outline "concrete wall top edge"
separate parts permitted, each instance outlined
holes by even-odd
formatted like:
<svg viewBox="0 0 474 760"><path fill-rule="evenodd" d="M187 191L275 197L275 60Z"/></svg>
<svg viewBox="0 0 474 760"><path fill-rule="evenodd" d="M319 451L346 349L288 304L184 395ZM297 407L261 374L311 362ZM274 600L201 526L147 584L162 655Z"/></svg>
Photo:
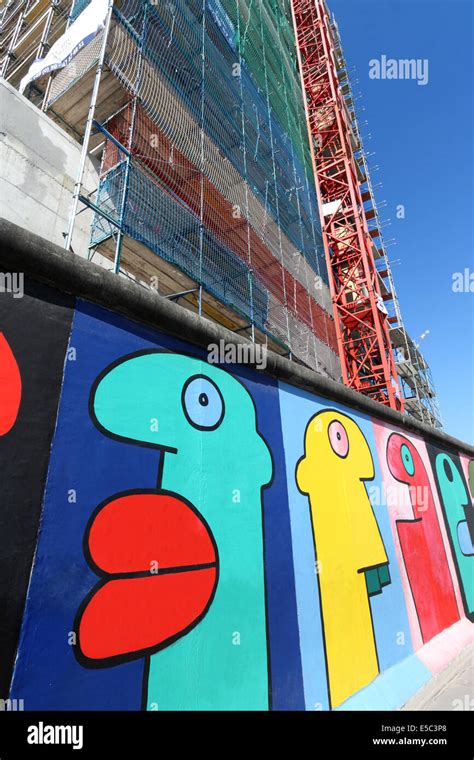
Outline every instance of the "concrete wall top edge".
<svg viewBox="0 0 474 760"><path fill-rule="evenodd" d="M19 272L66 293L92 302L154 328L165 330L196 345L204 347L222 340L228 343L243 343L248 341L229 330L189 311L127 279L122 278L91 262L87 261L0 217L0 267L8 271ZM275 378L380 419L443 445L474 457L474 446L464 442L377 403L346 387L317 373L269 351L265 372Z"/></svg>
<svg viewBox="0 0 474 760"><path fill-rule="evenodd" d="M21 102L21 107L32 112L33 119L37 124L44 123L48 129L57 133L61 138L69 143L75 149L80 149L80 143L76 140L39 108L18 91L12 84L0 76L0 96L4 106L15 101ZM3 108L3 119L5 120L12 115ZM9 101L8 98L14 99Z"/></svg>

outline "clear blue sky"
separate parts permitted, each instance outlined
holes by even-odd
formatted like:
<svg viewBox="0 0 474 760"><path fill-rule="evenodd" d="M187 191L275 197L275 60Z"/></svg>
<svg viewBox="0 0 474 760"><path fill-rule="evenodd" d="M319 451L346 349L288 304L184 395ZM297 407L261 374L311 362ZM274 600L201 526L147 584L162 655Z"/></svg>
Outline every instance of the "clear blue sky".
<svg viewBox="0 0 474 760"><path fill-rule="evenodd" d="M391 218L392 224L383 230L386 239L395 238L397 245L389 248L390 259L401 260L392 270L407 331L416 339L428 328L431 334L422 341L421 348L432 369L446 432L472 443L474 438L474 375L473 371L474 293L453 293L452 272L474 271L473 218L473 68L472 37L474 4L472 0L326 0L337 20L348 65L356 67L354 92L363 94L358 101L360 121L369 120L361 134L371 133L373 139L365 141L365 149L377 153L368 162L381 168L371 175L374 183L382 181L383 188L376 191L377 201L386 200L389 205L381 210L382 219ZM378 80L369 78L369 60L385 55L389 58L429 59L429 81L425 87L409 80ZM397 204L405 205L405 220L396 219Z"/></svg>

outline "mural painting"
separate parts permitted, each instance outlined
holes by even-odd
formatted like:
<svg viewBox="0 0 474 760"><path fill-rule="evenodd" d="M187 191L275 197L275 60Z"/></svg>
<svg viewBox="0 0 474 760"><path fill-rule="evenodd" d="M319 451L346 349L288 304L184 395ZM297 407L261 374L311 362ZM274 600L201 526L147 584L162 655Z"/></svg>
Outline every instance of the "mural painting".
<svg viewBox="0 0 474 760"><path fill-rule="evenodd" d="M331 704L337 706L376 677L379 669L370 605L370 596L381 592L390 582L388 560L384 545L366 489L365 482L374 479L374 469L371 451L360 429L351 418L329 409L316 415L308 423L305 436L305 455L298 463L296 477L299 489L309 497L315 546L315 555L319 564L319 582Z"/></svg>
<svg viewBox="0 0 474 760"><path fill-rule="evenodd" d="M2 491L0 497L0 699L7 698L36 543L43 491L49 462L50 449L68 344L74 299L33 282L25 282L22 297L17 299L11 292L0 292L0 470L2 474Z"/></svg>
<svg viewBox="0 0 474 760"><path fill-rule="evenodd" d="M395 523L404 563L415 605L423 642L427 642L435 635L456 622L459 618L453 584L449 570L447 557L430 482L423 461L414 444L404 436L394 433L388 438L386 455L389 469L395 480L408 486L412 511L412 515L398 518Z"/></svg>
<svg viewBox="0 0 474 760"><path fill-rule="evenodd" d="M49 402L43 478L37 480L35 529L41 512L41 523L21 627L9 698L23 699L27 709L191 710L372 709L382 704L388 678L396 708L431 675L425 649L440 634L465 641L472 612L473 512L469 481L473 463L458 451L439 451L425 441L336 402L331 402L244 366L221 366L207 362L207 352L88 303L40 292L34 301L45 319L55 319L62 329L42 384L57 388ZM4 401L0 416L0 446L19 429L31 394L30 345L23 348L5 314L0 339Z"/></svg>
<svg viewBox="0 0 474 760"><path fill-rule="evenodd" d="M17 362L10 346L4 334L0 332L0 385L2 396L2 404L0 408L0 436L6 435L12 428L17 418L21 401L22 386L20 371Z"/></svg>
<svg viewBox="0 0 474 760"><path fill-rule="evenodd" d="M454 454L440 451L431 446L429 450L445 521L462 596L465 615L474 622L474 511L471 492L468 483L472 486L473 461L465 460L466 466L464 471L460 458Z"/></svg>
<svg viewBox="0 0 474 760"><path fill-rule="evenodd" d="M267 445L258 432L254 403L242 384L226 372L195 358L163 352L146 352L125 359L106 371L93 388L90 408L95 424L101 431L117 439L160 450L161 457L156 490L116 495L96 512L87 531L86 546L89 562L106 579L95 589L79 616L78 627L78 650L93 665L151 656L148 668L147 705L163 709L219 708L225 696L233 709L268 709L268 682L261 491L272 479L272 460ZM107 633L107 620L118 620L112 636ZM200 472L205 473L206 488L199 487ZM238 646L229 646L233 636L239 638Z"/></svg>

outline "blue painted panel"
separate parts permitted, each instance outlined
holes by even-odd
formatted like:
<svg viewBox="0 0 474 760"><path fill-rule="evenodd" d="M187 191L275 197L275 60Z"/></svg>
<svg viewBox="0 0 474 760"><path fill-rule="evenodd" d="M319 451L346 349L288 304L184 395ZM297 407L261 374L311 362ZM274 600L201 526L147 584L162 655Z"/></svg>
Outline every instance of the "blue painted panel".
<svg viewBox="0 0 474 760"><path fill-rule="evenodd" d="M285 384L280 383L280 401L283 439L285 452L295 568L296 586L306 709L327 709L328 701L323 636L321 628L320 598L315 567L315 556L308 498L298 490L295 479L295 473L297 462L304 452L304 438L306 426L311 417L321 410L331 408L349 415L359 426L372 452L375 474L373 481L366 484L389 561L391 583L383 588L383 592L371 597L371 607L380 672L412 654L413 650L407 614L388 512L384 501L381 474L371 419L364 415L357 414L342 405L324 400Z"/></svg>
<svg viewBox="0 0 474 760"><path fill-rule="evenodd" d="M98 580L84 558L83 543L84 531L90 516L99 503L121 491L156 487L160 454L149 448L123 443L103 435L93 424L88 407L90 390L97 376L110 364L133 352L158 348L203 356L203 352L173 338L159 334L89 304L80 303L75 312L58 418L44 499L41 529L22 628L17 663L10 697L24 699L26 709L51 709L132 710L141 708L144 661L140 660L101 669L83 668L74 655L70 637L78 607ZM275 475L271 486L264 490L265 565L267 586L267 634L269 641L272 701L274 709L300 709L304 707L286 483L276 383L263 374L239 366L235 373L251 393L257 408L258 427L272 451Z"/></svg>
<svg viewBox="0 0 474 760"><path fill-rule="evenodd" d="M430 671L414 653L406 659L381 674L368 686L344 702L338 709L343 710L373 711L384 710L391 711L396 710L403 706L432 676Z"/></svg>

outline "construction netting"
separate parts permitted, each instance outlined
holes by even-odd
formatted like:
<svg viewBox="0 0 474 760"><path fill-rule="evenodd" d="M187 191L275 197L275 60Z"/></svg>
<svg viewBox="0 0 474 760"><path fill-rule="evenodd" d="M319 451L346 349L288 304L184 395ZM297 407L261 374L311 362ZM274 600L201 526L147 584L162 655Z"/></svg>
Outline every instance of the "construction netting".
<svg viewBox="0 0 474 760"><path fill-rule="evenodd" d="M124 150L108 139L103 154L97 205L114 218L122 231L180 268L221 301L246 316L250 323L284 343L293 355L318 370L339 377L336 342L300 80L297 65L289 0L165 0L154 5L146 0L124 0L115 5L106 53L106 64L129 94L129 102L104 124ZM74 71L65 69L51 86L51 103L70 85L96 62L98 39L91 54L86 47L76 59ZM94 246L114 231L97 213L92 238ZM82 9L88 0L75 0Z"/></svg>
<svg viewBox="0 0 474 760"><path fill-rule="evenodd" d="M68 0L5 0L0 6L0 76L10 82L13 86L18 87L22 78L36 59L44 57L55 42L63 35L66 28L70 7ZM49 78L45 76L30 83L27 87L25 94L36 105L41 106L45 95L44 88Z"/></svg>
<svg viewBox="0 0 474 760"><path fill-rule="evenodd" d="M202 256L200 256L201 240L201 228L199 217L183 205L175 202L169 193L163 193L158 183L134 163L127 168L125 162L121 162L105 176L100 185L98 203L113 218L119 219L117 212L121 205L121 199L126 187L127 199L120 225L124 232L152 248L159 248L160 255L166 260L178 266L194 280L206 283L206 290L241 313L246 313L249 302L253 304L255 325L264 326L268 317L268 293L257 281L252 283L246 263L223 246L207 228L202 228ZM223 278L220 271L226 267L230 277ZM249 292L253 284L253 293Z"/></svg>

